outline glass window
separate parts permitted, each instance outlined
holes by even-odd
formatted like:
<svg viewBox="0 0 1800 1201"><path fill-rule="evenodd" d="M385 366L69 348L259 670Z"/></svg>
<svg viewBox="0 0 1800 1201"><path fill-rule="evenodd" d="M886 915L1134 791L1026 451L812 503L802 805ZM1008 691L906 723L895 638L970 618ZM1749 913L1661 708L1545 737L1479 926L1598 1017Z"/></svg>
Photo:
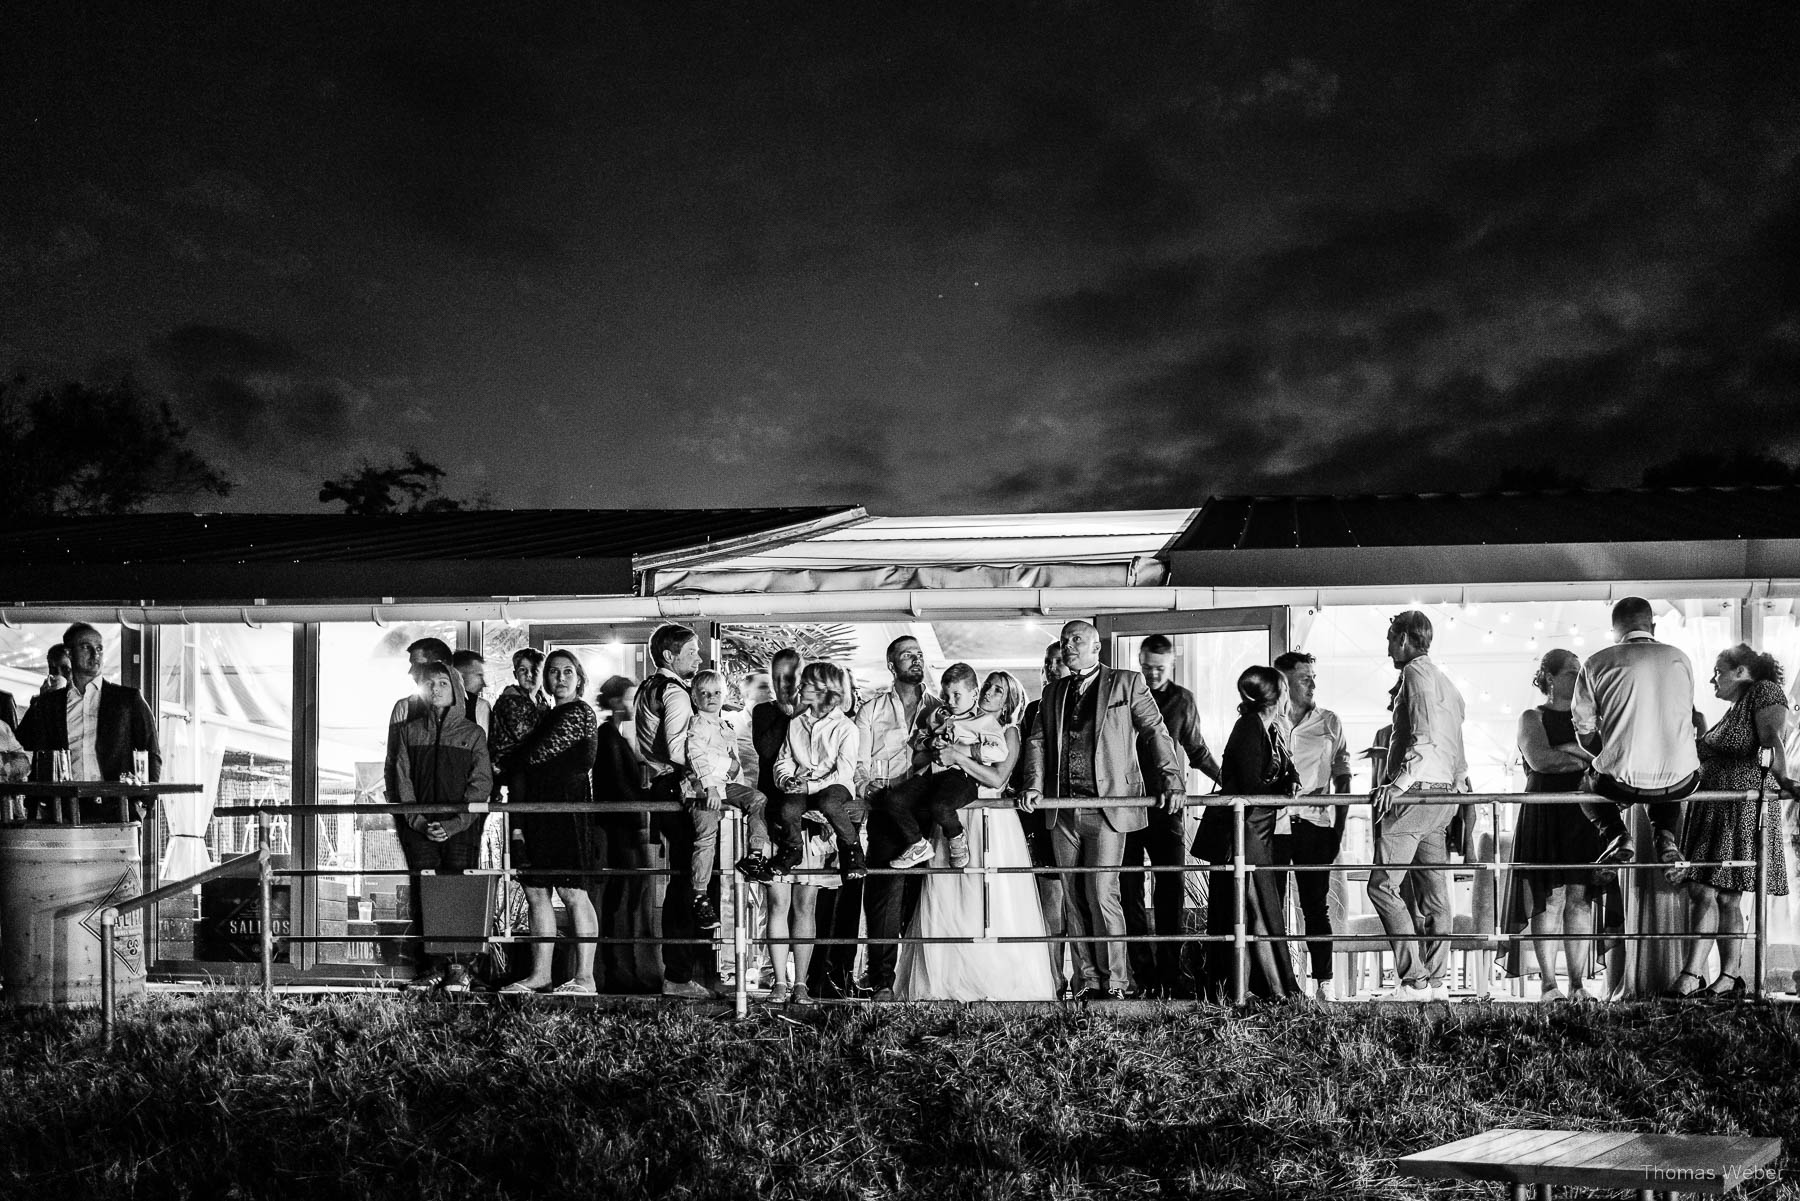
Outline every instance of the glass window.
<svg viewBox="0 0 1800 1201"><path fill-rule="evenodd" d="M51 646L60 645L66 624L31 624L10 628L0 627L0 689L12 694L20 718L45 683L47 670L46 653ZM113 681L120 680L121 627L116 624L96 624L105 642L105 653L102 669L103 678Z"/></svg>
<svg viewBox="0 0 1800 1201"><path fill-rule="evenodd" d="M1421 605L1434 624L1432 657L1457 685L1466 703L1464 743L1475 791L1521 791L1525 779L1516 744L1517 714L1543 699L1530 682L1544 652L1561 646L1584 658L1611 643L1610 605L1600 601L1513 603L1475 606ZM1377 731L1388 724L1387 697L1397 675L1385 651L1389 619L1406 605L1336 607L1295 613L1295 646L1318 657L1318 704L1338 712L1353 751L1372 746ZM1736 641L1734 602L1715 600L1657 600L1656 638L1683 649L1695 668L1697 709L1711 721L1722 715L1725 706L1713 697L1705 679L1718 652ZM1369 786L1367 759L1359 764L1357 788Z"/></svg>
<svg viewBox="0 0 1800 1201"><path fill-rule="evenodd" d="M212 624L156 627L159 732L165 780L199 783L204 790L196 796L173 796L161 801L159 876L165 883L191 875L228 857L256 850L258 831L253 816L214 816L215 807L254 803L291 803L293 636L291 625ZM251 926L232 915L254 918L255 880L211 881L183 899L158 907L159 957L166 960L254 960L259 952L253 935L240 937ZM291 817L272 818L272 848L277 855L292 855ZM274 906L279 923L288 909L288 882L278 882Z"/></svg>
<svg viewBox="0 0 1800 1201"><path fill-rule="evenodd" d="M743 679L754 671L766 671L771 654L785 646L795 646L809 659L830 659L851 670L859 696L887 690L893 681L886 663L886 648L895 638L906 636L918 639L926 661L926 683L933 692L938 691L943 670L956 661L968 662L983 679L992 671L1007 670L1019 680L1029 698L1037 698L1042 688L1041 670L1045 645L1057 638L1063 620L1014 619L978 621L759 624L722 626L719 659L735 694Z"/></svg>
<svg viewBox="0 0 1800 1201"><path fill-rule="evenodd" d="M1268 660L1269 634L1265 629L1179 633L1168 635L1176 648L1172 682L1192 692L1201 721L1201 732L1216 759L1220 757L1238 716L1236 680L1245 668ZM1136 671L1142 636L1119 637L1115 662L1118 666ZM1188 792L1201 795L1212 790L1213 784L1192 767L1188 768Z"/></svg>
<svg viewBox="0 0 1800 1201"><path fill-rule="evenodd" d="M381 803L385 798L383 779L389 719L397 701L414 693L406 647L418 639L435 636L454 648L459 625L448 622L423 622L381 626L370 624L326 624L320 630L319 723L319 804ZM318 869L336 869L339 874L319 878L320 934L331 935L336 927L345 931L345 943L319 943L321 963L397 964L400 944L364 941L359 935L405 933L407 928L407 884L405 875L364 875L365 871L404 868L404 861L389 815L322 815L317 819Z"/></svg>

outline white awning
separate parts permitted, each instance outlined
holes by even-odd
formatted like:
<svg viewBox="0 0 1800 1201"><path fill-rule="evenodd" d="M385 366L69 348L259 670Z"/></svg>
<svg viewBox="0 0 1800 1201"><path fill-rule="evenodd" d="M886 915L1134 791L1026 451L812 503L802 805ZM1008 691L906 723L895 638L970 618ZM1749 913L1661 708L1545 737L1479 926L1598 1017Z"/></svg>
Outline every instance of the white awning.
<svg viewBox="0 0 1800 1201"><path fill-rule="evenodd" d="M875 589L1114 587L1158 586L1167 580L1166 566L1158 556L1192 522L1196 509L1176 509L1026 514L877 517L821 531L815 535L688 570L658 571L654 585L656 595L859 591Z"/></svg>

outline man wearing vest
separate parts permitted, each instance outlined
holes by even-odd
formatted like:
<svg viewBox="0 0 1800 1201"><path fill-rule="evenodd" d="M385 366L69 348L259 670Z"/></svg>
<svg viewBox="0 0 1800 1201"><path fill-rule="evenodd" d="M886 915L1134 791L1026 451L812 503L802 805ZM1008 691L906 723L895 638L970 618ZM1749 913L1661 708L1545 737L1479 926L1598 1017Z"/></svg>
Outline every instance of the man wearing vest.
<svg viewBox="0 0 1800 1201"><path fill-rule="evenodd" d="M1136 672L1105 667L1099 663L1100 634L1090 622L1073 620L1062 628L1061 639L1070 675L1046 686L1035 724L1025 735L1025 789L1018 807L1033 812L1041 798L1108 798L1146 795L1146 783L1139 757L1140 738L1165 812L1174 812L1185 799L1185 775L1180 758L1143 677ZM1065 892L1076 901L1067 910L1068 933L1076 938L1102 931L1110 941L1074 944L1084 984L1083 1000L1123 999L1131 981L1127 947L1125 922L1117 872L1065 873ZM1045 811L1057 861L1061 867L1120 867L1127 834L1149 824L1146 806L1099 806Z"/></svg>
<svg viewBox="0 0 1800 1201"><path fill-rule="evenodd" d="M718 812L684 806L681 782L687 772L686 737L694 708L688 686L700 667L700 651L696 631L678 624L664 624L653 632L648 648L654 671L639 687L634 718L639 753L651 778L648 791L650 801L683 804L681 811L653 813L653 829L666 841L670 873L662 909L662 934L665 939L690 940L719 921L709 899L694 896L691 865L702 823L710 816L714 838L717 830ZM663 945L664 996L689 999L712 999L715 992L694 976L707 974L711 949L676 943Z"/></svg>

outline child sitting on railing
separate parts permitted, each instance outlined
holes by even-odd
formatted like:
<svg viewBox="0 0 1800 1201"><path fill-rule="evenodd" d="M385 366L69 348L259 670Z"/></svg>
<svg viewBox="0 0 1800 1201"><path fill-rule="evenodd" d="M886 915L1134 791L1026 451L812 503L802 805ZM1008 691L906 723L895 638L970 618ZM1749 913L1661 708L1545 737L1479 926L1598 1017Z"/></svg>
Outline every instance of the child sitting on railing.
<svg viewBox="0 0 1800 1201"><path fill-rule="evenodd" d="M915 748L915 770L919 773L882 794L884 809L909 845L892 863L893 868L907 868L929 861L933 850L923 831L925 821L935 824L947 838L950 866L960 868L968 864L970 856L966 835L957 811L976 799L979 785L969 775L945 762L944 750L954 746L979 763L994 765L1007 759L1003 725L997 715L979 710L979 679L967 663L954 663L942 676L943 704L933 713L932 724Z"/></svg>
<svg viewBox="0 0 1800 1201"><path fill-rule="evenodd" d="M695 823L695 840L692 861L692 884L697 903L708 893L717 843L721 809L726 805L746 813L751 857L767 857L771 849L763 794L746 782L738 751L736 732L725 723L722 713L726 682L723 673L710 669L697 672L692 686L695 709L687 731L688 776L683 781L684 800Z"/></svg>
<svg viewBox="0 0 1800 1201"><path fill-rule="evenodd" d="M834 663L819 661L807 664L800 677L801 713L793 720L775 766L775 780L782 793L778 799L782 844L773 866L777 876L791 872L803 859L801 817L809 809L823 815L837 837L839 870L845 882L866 876L864 851L845 807L850 802L858 751L858 731L843 711L849 699L849 682L843 670Z"/></svg>

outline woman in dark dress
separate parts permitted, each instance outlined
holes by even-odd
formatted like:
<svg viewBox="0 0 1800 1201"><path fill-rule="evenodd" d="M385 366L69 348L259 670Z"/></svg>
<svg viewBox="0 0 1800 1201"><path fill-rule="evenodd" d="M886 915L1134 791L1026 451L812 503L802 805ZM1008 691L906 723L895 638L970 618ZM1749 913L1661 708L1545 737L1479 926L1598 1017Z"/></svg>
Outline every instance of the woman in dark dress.
<svg viewBox="0 0 1800 1201"><path fill-rule="evenodd" d="M1759 761L1762 750L1770 751L1773 759L1765 781L1770 786L1791 789L1783 742L1788 703L1781 687L1782 671L1774 657L1740 644L1719 654L1712 677L1715 696L1732 704L1725 716L1699 738L1700 790L1753 792L1764 788L1765 777ZM1690 929L1700 935L1691 944L1686 965L1672 991L1682 997L1705 991L1715 995L1743 996L1749 990L1743 975L1744 942L1740 937L1745 931L1744 894L1755 890L1755 870L1751 867L1688 867L1671 870L1669 879L1687 884L1692 908ZM1787 875L1779 814L1767 802L1744 799L1720 802L1690 802L1686 807L1680 842L1684 861L1755 860L1759 818L1765 843L1767 889L1771 895L1787 895ZM1703 974L1716 940L1720 975L1708 986Z"/></svg>
<svg viewBox="0 0 1800 1201"><path fill-rule="evenodd" d="M530 803L589 803L592 799L592 774L597 748L597 721L594 711L581 697L586 684L585 673L571 652L553 651L545 660L545 677L555 706L544 715L531 735L510 753L509 771L522 774ZM594 850L593 813L535 813L515 816L514 831L522 834L524 870L520 879L526 890L533 936L555 936L556 926L552 889L568 909L574 935L591 939L599 933L595 911L586 889L591 878L578 874L599 866ZM532 943L532 970L525 978L507 986L501 992L533 992L551 985L554 943ZM596 943L577 943L574 975L553 991L562 994L592 994L596 991L593 968Z"/></svg>
<svg viewBox="0 0 1800 1201"><path fill-rule="evenodd" d="M1597 833L1578 805L1522 802L1512 845L1513 862L1567 864L1567 868L1527 868L1512 872L1504 929L1513 933L1529 925L1542 987L1541 1001L1592 999L1585 989L1598 890L1591 865L1601 850ZM1526 793L1577 792L1592 761L1592 751L1579 742L1573 726L1571 704L1581 664L1574 652L1558 648L1545 653L1532 682L1545 697L1545 703L1520 714L1516 740L1527 769ZM1556 969L1556 936L1561 933L1568 977L1567 993L1558 987ZM1515 942L1509 952L1514 967L1524 964L1523 948Z"/></svg>
<svg viewBox="0 0 1800 1201"><path fill-rule="evenodd" d="M1248 667L1238 678L1239 714L1220 760L1222 792L1233 795L1294 796L1300 784L1278 720L1285 704L1285 676L1270 666ZM1237 918L1236 889L1233 871L1234 817L1230 807L1206 807L1191 849L1195 856L1214 866L1208 873L1207 934L1232 935ZM1299 990L1286 942L1250 943L1248 992L1259 997L1275 999L1298 994ZM1277 873L1259 870L1245 876L1245 924L1248 935L1287 935ZM1274 830L1278 810L1270 807L1248 807L1245 811L1245 860L1250 865L1274 865ZM1205 943L1206 994L1216 1003L1231 1003L1235 995L1232 980L1237 956L1232 942Z"/></svg>
<svg viewBox="0 0 1800 1201"><path fill-rule="evenodd" d="M593 773L593 798L598 804L639 805L646 799L640 787L641 763L632 740L625 736L625 723L632 722L638 686L625 676L611 676L600 685L596 702L603 716L598 728L597 752ZM595 906L603 937L621 939L653 937L654 877L639 875L616 875L591 878L588 890ZM596 815L596 860L605 868L637 872L650 867L650 812L638 811ZM605 945L599 955L608 992L659 992L662 979L660 957L653 943Z"/></svg>

